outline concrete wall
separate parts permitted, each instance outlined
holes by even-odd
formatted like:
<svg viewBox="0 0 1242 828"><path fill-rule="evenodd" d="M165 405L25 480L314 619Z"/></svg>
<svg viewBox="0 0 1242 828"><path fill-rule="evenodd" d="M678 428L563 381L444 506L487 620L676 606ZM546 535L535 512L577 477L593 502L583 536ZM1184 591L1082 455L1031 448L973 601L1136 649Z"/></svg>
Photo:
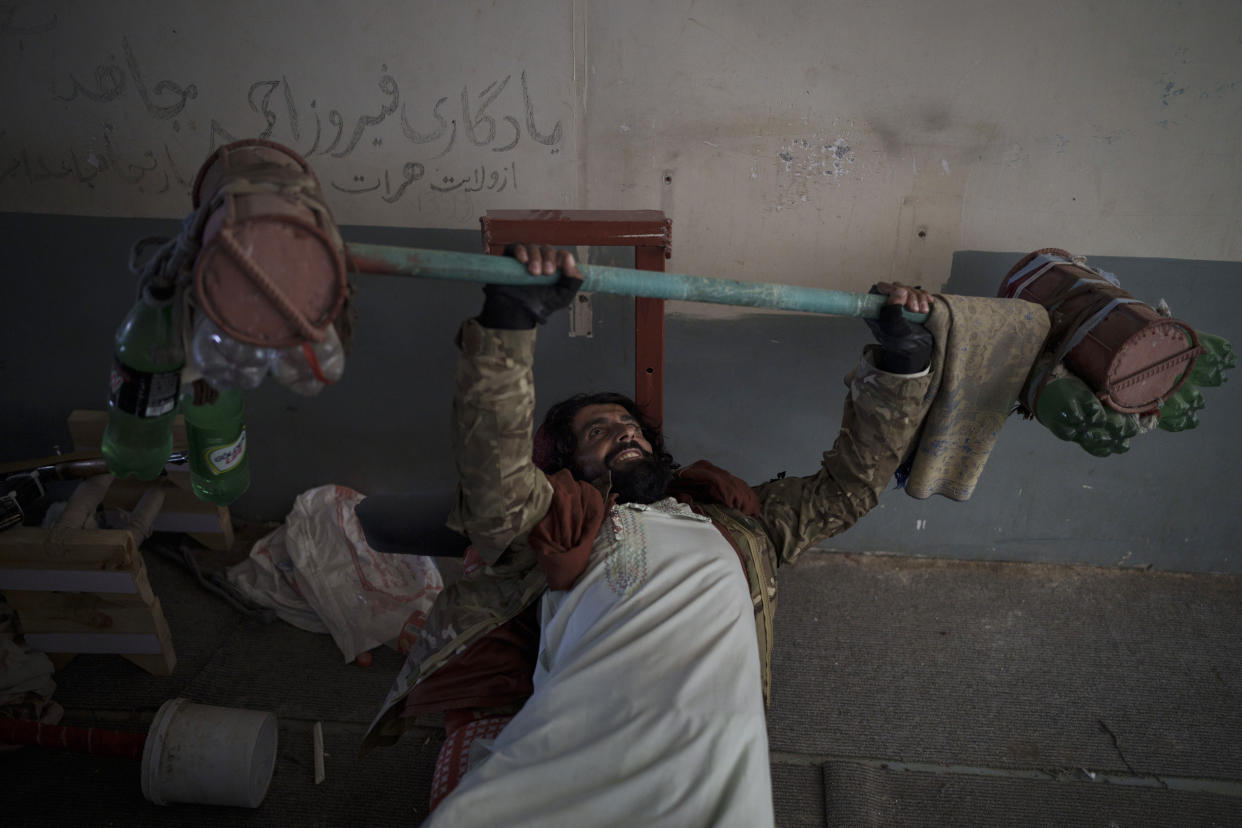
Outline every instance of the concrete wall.
<svg viewBox="0 0 1242 828"><path fill-rule="evenodd" d="M678 228L673 271L863 290L877 275L943 283L955 250L1023 250L1052 245L1095 254L1216 260L1242 257L1242 169L1236 136L1242 126L1242 6L1232 0L1113 0L1048 4L947 0L938 3L709 0L630 2L231 2L17 2L0 14L0 210L138 217L183 216L192 175L213 146L229 138L261 135L288 144L313 162L340 223L461 229L493 207L665 208Z"/></svg>
<svg viewBox="0 0 1242 828"><path fill-rule="evenodd" d="M940 3L707 2L202 3L13 3L0 10L0 217L6 288L0 315L1 458L42 455L68 442L62 421L71 408L102 406L111 334L134 295L124 264L131 241L154 232L176 233L195 171L213 147L233 137L265 136L297 149L313 164L347 240L477 251L479 215L500 208L664 209L674 220L672 272L860 290L889 276L965 294L988 294L1019 254L1050 244L1093 256L1142 299L1166 298L1191 324L1242 342L1229 308L1238 306L1241 254L1242 6L1234 2ZM1199 431L1144 436L1128 455L1098 461L1029 422L1010 423L972 503L916 502L897 492L838 545L883 551L1237 571L1237 520L1229 487L1236 391L1211 391ZM248 398L255 480L238 513L279 518L298 491L329 481L369 490L442 488L452 471L445 447L454 327L477 307L478 290L366 276L360 280L358 347L340 386L310 401L266 385ZM672 449L685 463L704 455L752 479L810 470L835 429L843 373L867 335L859 322L670 306L666 401ZM569 339L560 319L540 339L540 400L585 387L629 388L632 369L629 302L597 297L594 339Z"/></svg>

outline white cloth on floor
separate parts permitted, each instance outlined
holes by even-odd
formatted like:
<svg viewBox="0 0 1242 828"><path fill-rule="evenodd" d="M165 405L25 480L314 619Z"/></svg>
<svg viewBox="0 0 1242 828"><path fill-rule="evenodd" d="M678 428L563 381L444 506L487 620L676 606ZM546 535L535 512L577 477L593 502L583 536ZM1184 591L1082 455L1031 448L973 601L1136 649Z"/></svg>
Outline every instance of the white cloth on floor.
<svg viewBox="0 0 1242 828"><path fill-rule="evenodd" d="M541 608L541 643L532 696L496 739L489 754L434 811L427 825L460 826L737 826L757 828L774 824L769 759L753 613L747 583L735 551L710 522L669 498L649 507L613 506L595 543L587 569L571 590L544 593Z"/></svg>

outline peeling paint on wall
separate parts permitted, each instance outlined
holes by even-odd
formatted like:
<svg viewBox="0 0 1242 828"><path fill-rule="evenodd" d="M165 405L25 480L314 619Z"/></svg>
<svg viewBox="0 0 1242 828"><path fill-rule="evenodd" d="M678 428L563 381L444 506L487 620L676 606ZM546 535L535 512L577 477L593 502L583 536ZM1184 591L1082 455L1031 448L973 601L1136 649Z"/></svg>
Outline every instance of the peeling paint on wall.
<svg viewBox="0 0 1242 828"><path fill-rule="evenodd" d="M830 183L850 173L855 162L855 155L847 137L839 136L832 139L814 133L808 137L793 139L776 154L781 164L778 170L778 193L777 210L807 202L813 193L812 187ZM752 166L752 178L759 177Z"/></svg>
<svg viewBox="0 0 1242 828"><path fill-rule="evenodd" d="M1176 84L1172 81L1168 81L1165 85L1161 100L1163 106L1168 106L1171 98L1183 95L1186 91L1184 87L1175 88Z"/></svg>
<svg viewBox="0 0 1242 828"><path fill-rule="evenodd" d="M1120 129L1118 130L1105 130L1092 135L1093 139L1110 146L1120 141L1125 136L1131 133L1129 129Z"/></svg>

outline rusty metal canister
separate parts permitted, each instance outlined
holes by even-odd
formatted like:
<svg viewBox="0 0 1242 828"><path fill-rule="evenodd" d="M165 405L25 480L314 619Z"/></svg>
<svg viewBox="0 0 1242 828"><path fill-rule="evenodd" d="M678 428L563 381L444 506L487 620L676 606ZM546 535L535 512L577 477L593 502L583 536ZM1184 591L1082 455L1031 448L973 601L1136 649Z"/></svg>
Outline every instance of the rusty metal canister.
<svg viewBox="0 0 1242 828"><path fill-rule="evenodd" d="M260 139L247 139L222 146L209 156L198 172L193 189L194 208L207 211L202 234L202 247L195 264L194 287L197 304L229 337L252 345L281 348L323 340L326 328L340 313L348 292L344 245L325 203L321 188L307 162L286 146Z"/></svg>
<svg viewBox="0 0 1242 828"><path fill-rule="evenodd" d="M1000 297L1019 298L1044 305L1052 322L1044 350L1054 356L1045 366L1059 362L1087 383L1105 405L1121 413L1149 414L1158 410L1162 403L1182 386L1201 351L1196 331L1184 322L1161 314L1123 290L1113 275L1086 265L1085 260L1055 248L1044 248L1027 255L1010 270L997 292ZM1023 392L1026 408L1034 410L1034 402L1048 377L1033 374Z"/></svg>

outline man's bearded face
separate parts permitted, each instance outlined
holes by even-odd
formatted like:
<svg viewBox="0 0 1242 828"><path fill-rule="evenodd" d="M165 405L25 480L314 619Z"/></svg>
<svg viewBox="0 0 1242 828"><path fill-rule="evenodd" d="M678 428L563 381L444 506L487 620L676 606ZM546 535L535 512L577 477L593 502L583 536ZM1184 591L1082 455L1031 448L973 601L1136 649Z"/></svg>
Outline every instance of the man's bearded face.
<svg viewBox="0 0 1242 828"><path fill-rule="evenodd" d="M594 482L609 474L612 482L612 491L616 493L620 502L650 503L663 498L673 475L672 463L654 455L650 444L643 435L641 425L623 406L615 404L594 404L583 407L574 415L572 427L576 445L573 471L578 478Z"/></svg>

